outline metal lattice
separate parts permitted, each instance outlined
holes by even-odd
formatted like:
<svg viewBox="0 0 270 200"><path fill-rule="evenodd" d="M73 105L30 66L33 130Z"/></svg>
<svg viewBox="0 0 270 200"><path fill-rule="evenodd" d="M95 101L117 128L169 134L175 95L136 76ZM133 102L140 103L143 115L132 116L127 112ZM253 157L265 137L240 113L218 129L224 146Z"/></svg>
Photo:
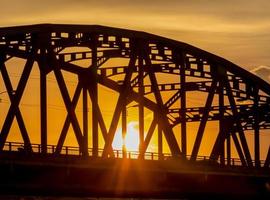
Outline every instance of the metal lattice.
<svg viewBox="0 0 270 200"><path fill-rule="evenodd" d="M99 148L102 148L102 157L115 157L112 146L118 123L121 123L123 135L127 132L127 107L133 102L137 102L140 143L139 158L143 158L152 137L157 131L158 137L158 153L162 156L162 137L164 136L173 157L179 157L196 161L208 121L217 121L219 129L213 146L209 156L211 160L217 161L224 165L231 165L231 147L235 148L243 166L262 166L260 159L265 160L264 166L269 168L270 160L270 149L266 158L260 158L260 130L270 129L270 86L266 82L245 70L226 60L190 45L146 33L100 26L64 25L44 25L4 28L0 28L0 68L4 84L10 99L10 106L4 121L0 136L0 149L3 150L14 118L17 120L25 146L29 151L33 151L30 137L25 126L24 118L20 110L20 102L30 75L34 62L38 63L40 74L40 121L41 153L47 153L48 144L47 139L48 134L47 113L47 75L53 72L62 96L67 114L54 154L60 154L70 125L72 126L82 155L88 155L89 144L87 99L91 99L92 111L92 121L91 132L93 156L98 156ZM104 118L98 100L99 84L119 94L118 100L114 109L113 116L109 127L105 126ZM26 60L17 88L13 88L5 63L13 57L21 58ZM187 125L195 122L199 124L196 136L192 144L191 156L187 156L187 136L189 132ZM64 70L77 76L76 89L73 96L69 93L67 85L63 75ZM120 58L128 60L128 64L121 66L106 67L106 63L115 58ZM81 126L75 111L81 94L83 101L83 118ZM204 106L188 106L189 95L198 96L205 96L205 98L198 98ZM144 120L145 116L145 107L152 112L153 118L148 130L145 130ZM246 138L246 131L252 131L254 135L252 141L254 145L252 153ZM82 51L64 52L68 47L87 47L90 51ZM75 62L87 59L91 61L91 65L87 67L82 67ZM100 147L99 140L99 133L104 139L105 143L104 147ZM161 78L161 75L174 75L174 79ZM254 154L255 164L251 161ZM123 77L116 80L115 77Z"/></svg>

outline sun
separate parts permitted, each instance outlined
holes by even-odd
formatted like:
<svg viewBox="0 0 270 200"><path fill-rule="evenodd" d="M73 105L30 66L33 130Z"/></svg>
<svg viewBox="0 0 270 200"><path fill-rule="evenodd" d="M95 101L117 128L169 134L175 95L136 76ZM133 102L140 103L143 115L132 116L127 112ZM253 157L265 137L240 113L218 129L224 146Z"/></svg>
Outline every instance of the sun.
<svg viewBox="0 0 270 200"><path fill-rule="evenodd" d="M127 130L126 137L124 138L122 138L122 130L121 128L117 129L112 145L114 150L121 150L124 144L125 144L127 152L128 151L139 151L139 132L137 128L138 124L138 122L132 122L134 121L130 122L129 122L127 126Z"/></svg>

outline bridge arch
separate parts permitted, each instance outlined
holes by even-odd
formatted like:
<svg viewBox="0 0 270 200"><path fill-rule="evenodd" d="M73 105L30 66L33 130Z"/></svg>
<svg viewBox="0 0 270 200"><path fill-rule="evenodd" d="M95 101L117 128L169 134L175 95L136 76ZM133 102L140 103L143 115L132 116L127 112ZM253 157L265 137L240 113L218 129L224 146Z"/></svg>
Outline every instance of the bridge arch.
<svg viewBox="0 0 270 200"><path fill-rule="evenodd" d="M260 137L262 130L270 128L269 119L270 85L260 78L225 59L188 44L143 32L93 25L70 25L42 24L38 25L3 28L0 29L0 69L2 76L2 82L9 97L9 108L3 121L0 136L0 149L5 151L5 145L15 117L25 145L31 151L33 151L31 138L25 125L26 119L20 109L21 101L34 64L38 63L39 74L40 108L40 147L42 153L48 153L48 104L47 100L49 76L53 75L60 92L64 108L67 114L53 153L59 155L62 151L69 127L72 126L81 154L88 155L90 146L87 142L92 141L91 155L104 157L115 156L111 146L120 123L124 136L127 131L127 108L135 103L137 107L138 127L140 143L139 158L144 158L152 138L157 134L159 159L162 159L164 138L173 157L179 157L194 161L198 160L201 147L205 141L204 136L208 133L207 124L215 122L215 132L208 156L210 160L214 160L224 165L231 165L233 149L243 166L264 166L269 167L270 159L269 145L264 159L261 155L261 146ZM101 86L117 93L117 98L110 123L106 123L99 94ZM12 84L11 77L8 71L7 62L15 57L24 59L25 63L16 89ZM74 92L70 92L64 74L68 72L76 77ZM80 121L76 107L80 98L83 102L82 109L83 116ZM196 123L197 129L192 139L188 128L192 123ZM149 125L145 124L146 110L151 114L151 121ZM101 147L99 134L106 143ZM247 132L253 133L247 140ZM91 117L88 112L91 103ZM109 96L103 103L110 101ZM99 148L103 149L100 153Z"/></svg>

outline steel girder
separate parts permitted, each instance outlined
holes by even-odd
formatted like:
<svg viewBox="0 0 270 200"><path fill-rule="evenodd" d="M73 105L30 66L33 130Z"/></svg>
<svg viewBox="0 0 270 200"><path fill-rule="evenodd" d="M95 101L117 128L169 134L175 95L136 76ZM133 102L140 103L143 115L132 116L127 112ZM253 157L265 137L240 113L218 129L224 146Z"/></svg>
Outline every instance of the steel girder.
<svg viewBox="0 0 270 200"><path fill-rule="evenodd" d="M88 128L88 98L91 99L92 108L92 123L91 129L93 156L98 156L98 149L103 148L102 157L114 156L112 146L118 123L122 118L122 131L125 136L127 129L127 109L131 102L138 102L138 115L140 142L140 158L143 158L156 128L158 129L158 151L162 155L163 147L162 135L164 135L172 156L187 159L187 140L189 132L187 125L193 122L200 123L192 149L190 159L196 161L208 121L217 121L219 128L219 132L212 149L210 158L223 164L230 165L232 139L243 166L261 166L260 147L260 130L270 128L270 106L270 87L268 83L236 65L222 58L187 44L150 34L142 32L99 26L75 25L62 25L43 24L38 25L4 28L0 29L0 68L4 84L10 99L10 107L3 123L0 138L0 147L2 151L14 119L16 118L26 147L31 151L31 143L19 105L31 72L34 62L38 62L40 73L40 132L42 153L46 154L48 142L47 107L47 77L49 73L53 73L60 90L67 114L54 154L60 154L70 125L72 126L82 154L88 156ZM109 88L119 94L110 126L106 127L98 98L98 85ZM13 88L6 66L6 62L14 57L25 59L26 63L17 88ZM77 75L78 79L73 97L69 93L67 84L63 76L63 70ZM81 126L75 111L81 94L83 101L83 121ZM148 130L145 130L144 120L145 116L144 108L149 109L153 114L153 119ZM245 131L254 131L254 152L248 147ZM116 58L129 60L127 65L106 66L106 62ZM189 97L193 95L201 102L202 106L190 106ZM88 47L88 51L75 50L71 52L65 52L65 49L71 47ZM75 63L84 60L91 60L91 65L86 68ZM160 74L174 76L174 78L161 81ZM269 167L270 159L270 150L268 152L264 166ZM104 147L100 147L99 140L100 132L105 142ZM180 126L180 138L174 128ZM197 98L201 93L205 98ZM251 161L254 154L255 164ZM117 80L114 78L123 76Z"/></svg>

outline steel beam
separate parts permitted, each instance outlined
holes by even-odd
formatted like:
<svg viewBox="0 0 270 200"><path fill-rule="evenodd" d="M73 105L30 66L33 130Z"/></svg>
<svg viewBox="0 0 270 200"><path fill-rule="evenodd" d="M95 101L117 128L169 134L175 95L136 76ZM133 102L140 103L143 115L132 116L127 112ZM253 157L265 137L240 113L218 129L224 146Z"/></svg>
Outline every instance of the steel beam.
<svg viewBox="0 0 270 200"><path fill-rule="evenodd" d="M84 148L83 152L87 152L83 155L85 156L88 156L89 152L88 151L88 101L87 88L83 87L82 91L83 101L83 148ZM95 155L93 151L93 153L94 157ZM92 149L94 150L94 148Z"/></svg>
<svg viewBox="0 0 270 200"><path fill-rule="evenodd" d="M236 108L236 104L234 98L232 94L230 83L226 80L225 81L225 85L228 95L229 100L236 123L237 130L239 134L240 139L245 156L245 157L247 161L248 166L252 167L253 166L251 157L250 153L245 136L242 128L241 123L239 119L239 115L237 110Z"/></svg>
<svg viewBox="0 0 270 200"><path fill-rule="evenodd" d="M60 69L59 64L55 58L54 60L53 71L55 75L59 88L61 92L62 97L67 111L72 125L74 130L75 135L80 148L81 153L85 155L88 153L84 151L83 144L82 132L77 118L68 92L66 84L63 77L62 73Z"/></svg>
<svg viewBox="0 0 270 200"><path fill-rule="evenodd" d="M122 142L123 140L122 148L123 158L126 158L127 156L126 142L127 126L127 110L126 106L127 108L126 100L123 104L122 113Z"/></svg>
<svg viewBox="0 0 270 200"><path fill-rule="evenodd" d="M254 125L254 153L255 163L255 167L259 168L260 166L260 131L259 120L259 116L260 114L258 110L259 106L259 98L258 96L259 90L256 88L254 92Z"/></svg>
<svg viewBox="0 0 270 200"><path fill-rule="evenodd" d="M60 134L60 136L56 147L55 154L60 154L65 140L66 138L67 133L70 126L71 122L69 115L67 114L62 130ZM75 109L78 103L79 98L82 90L80 83L78 83L74 93L74 94L71 104L72 102L72 107Z"/></svg>
<svg viewBox="0 0 270 200"><path fill-rule="evenodd" d="M202 139L204 132L204 131L207 121L210 109L212 103L216 88L217 84L217 80L215 79L213 79L213 80L209 94L207 98L206 102L202 119L200 124L199 127L196 138L193 148L190 160L196 160L198 154Z"/></svg>
<svg viewBox="0 0 270 200"><path fill-rule="evenodd" d="M47 85L46 60L46 49L42 48L39 50L41 51L40 54L42 55L41 59L39 63L40 75L40 118L41 124L40 122L41 134L41 152L44 154L48 153L47 152L47 140L48 136L47 129L48 129L47 124Z"/></svg>
<svg viewBox="0 0 270 200"><path fill-rule="evenodd" d="M97 75L98 64L97 51L97 35L93 34L95 35L92 35L92 40L93 40L91 44L92 56L92 64L89 69L90 69L92 74L91 79L88 83L89 83L93 92L92 105L92 134L93 152L93 156L97 157L98 155L99 142L98 137L98 126L97 111L96 109L98 105L98 94Z"/></svg>
<svg viewBox="0 0 270 200"><path fill-rule="evenodd" d="M139 108L138 106L139 112L139 146L140 158L144 159L144 151L143 153L144 146L143 148L144 142L144 100L143 102L144 96L144 66L143 61L144 63L143 57L144 56L140 54L138 58L138 62L139 68L138 73L138 77L139 95Z"/></svg>
<svg viewBox="0 0 270 200"><path fill-rule="evenodd" d="M30 139L24 123L22 115L20 109L17 107L15 111L15 115L21 132L24 143L25 146L27 150L31 152L32 150ZM7 67L3 64L1 68L1 70L4 81L9 97L9 98L12 103L14 95L13 92L13 87L7 71L6 68Z"/></svg>
<svg viewBox="0 0 270 200"><path fill-rule="evenodd" d="M135 63L137 59L137 56L134 51L131 56L127 72L125 76L123 86L122 84L122 89L117 102L115 110L113 116L112 120L108 134L107 139L105 142L105 144L102 156L105 157L107 157L109 153L109 150L111 147L119 119L121 112L121 108L122 108L126 98L128 97L130 86L131 77L135 67Z"/></svg>
<svg viewBox="0 0 270 200"><path fill-rule="evenodd" d="M3 149L5 143L15 115L16 115L16 110L20 109L18 107L24 91L26 86L27 81L31 72L33 66L34 60L35 55L37 50L35 49L33 49L28 58L24 67L23 72L22 74L16 90L12 99L10 107L4 123L2 127L2 130L0 136L0 150L4 150ZM23 127L22 132L23 135L25 135L25 139L29 140L28 139L27 134L25 127ZM26 147L26 148L30 148L30 152L31 150L31 145L30 147L28 143ZM2 72L3 68L3 66L1 70Z"/></svg>
<svg viewBox="0 0 270 200"><path fill-rule="evenodd" d="M180 104L181 106L179 115L181 119L181 146L183 155L186 156L187 154L187 132L186 113L186 76L185 74L186 66L185 62L186 58L184 53L181 53L180 59L179 61L180 67L180 84L181 82L180 94L181 98L180 99Z"/></svg>
<svg viewBox="0 0 270 200"><path fill-rule="evenodd" d="M166 116L165 106L164 106L162 98L159 89L158 91L157 80L154 73L150 71L149 73L149 77L152 85L156 101L157 104L159 108L158 121L158 122L162 127L163 131L171 152L173 156L181 156L182 154L182 152L181 152L174 134ZM151 68L151 62L147 54L145 52L145 60L147 67Z"/></svg>
<svg viewBox="0 0 270 200"><path fill-rule="evenodd" d="M208 121L219 121L219 132L210 156L212 160L218 161L222 165L231 165L231 150L233 142L243 166L254 168L251 158L254 154L256 170L261 167L260 159L260 129L270 129L270 87L267 83L230 62L224 59L187 44L144 33L97 26L40 25L26 27L0 28L0 68L3 79L10 101L10 106L2 125L0 136L0 149L3 150L11 128L16 118L24 142L25 150L32 151L30 136L26 128L27 124L21 110L21 100L25 92L26 85L29 79L34 62L39 63L40 115L40 151L45 155L49 154L48 133L48 118L47 113L48 73L53 72L56 78L56 84L60 89L67 115L56 149L52 149L57 157L62 153L62 148L70 125L72 125L81 152L84 156L88 156L88 141L92 140L94 157L99 156L99 134L101 133L105 143L102 157L115 157L112 145L117 127L122 118L122 132L124 139L127 129L127 106L132 102L138 102L139 139L140 138L139 158L143 158L154 134L157 133L159 158L162 159L163 147L163 134L174 157L187 156L187 123L200 121L199 127L192 151L191 160L197 160L198 154ZM119 97L113 115L110 127L106 127L104 114L100 111L102 104L98 98L98 85L104 86L113 90ZM18 87L13 89L13 79L6 66L7 62L17 58L21 58L26 60L23 72L20 76ZM78 75L79 82L72 99L68 91L67 81L64 80L63 71ZM186 106L189 102L189 93L201 95L201 93L208 94L204 107ZM129 59L129 66L108 66L103 64L112 58ZM153 120L146 135L144 135L145 121L145 108L149 109L154 115ZM246 129L254 131L252 141L254 145L254 152L249 148L245 134ZM82 123L79 123L76 107L81 96L82 97L83 111ZM88 134L89 125L88 98L92 101L92 126ZM90 66L86 68L75 64L75 61L87 61L91 60ZM90 49L90 51L73 50L65 51L71 47L84 47ZM168 78L166 82L158 77L163 74L171 75L172 79ZM172 129L178 124L182 134L179 139L175 131L179 128ZM270 153L268 153L266 159L265 166L269 167ZM218 104L212 106L214 97L218 95ZM164 99L174 92L174 94L164 103ZM126 150L123 145L123 158Z"/></svg>

